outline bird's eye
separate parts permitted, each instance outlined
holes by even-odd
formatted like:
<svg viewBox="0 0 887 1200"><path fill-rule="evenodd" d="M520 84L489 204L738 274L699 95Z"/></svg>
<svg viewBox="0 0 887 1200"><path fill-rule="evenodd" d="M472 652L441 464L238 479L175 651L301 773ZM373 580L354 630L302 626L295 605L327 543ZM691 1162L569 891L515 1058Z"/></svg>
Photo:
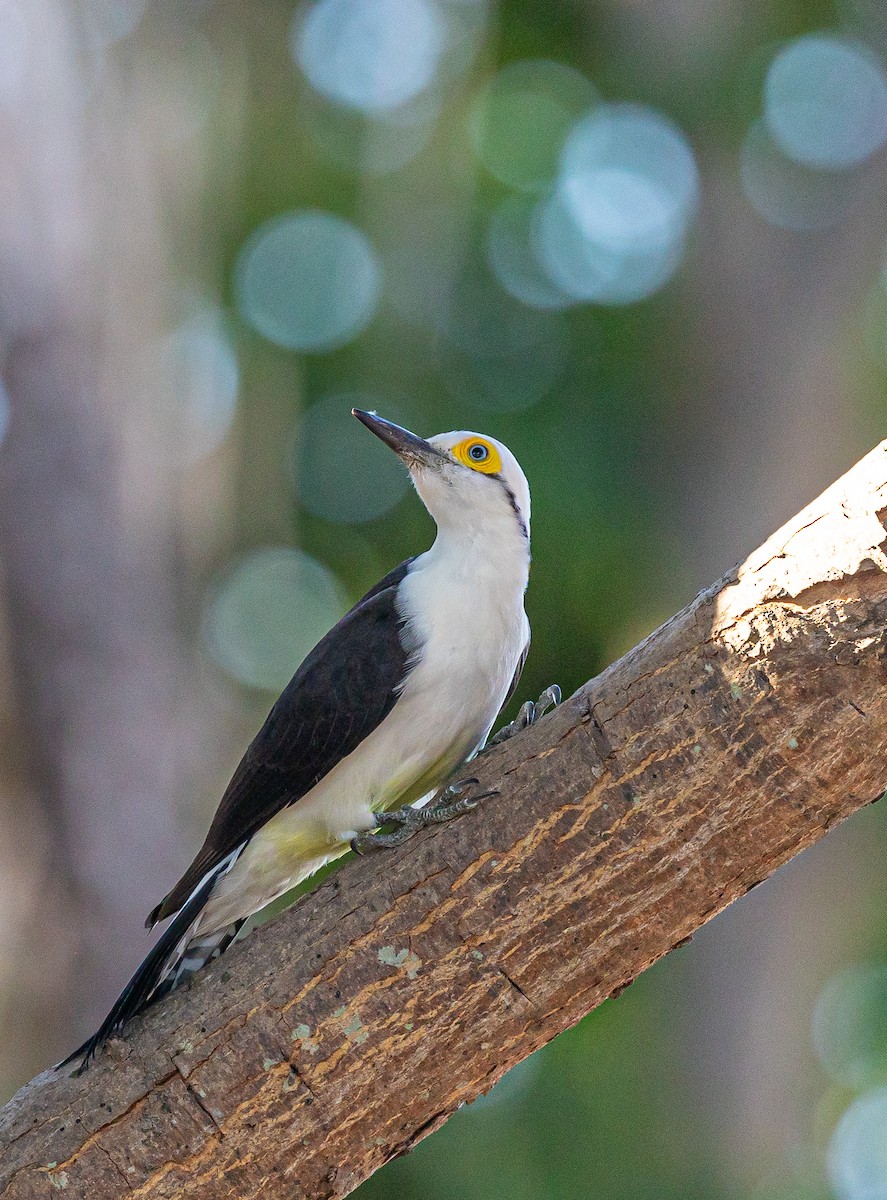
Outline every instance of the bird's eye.
<svg viewBox="0 0 887 1200"><path fill-rule="evenodd" d="M451 452L454 458L463 465L484 474L493 475L501 471L502 467L501 457L495 445L484 440L478 435L472 435L452 447Z"/></svg>

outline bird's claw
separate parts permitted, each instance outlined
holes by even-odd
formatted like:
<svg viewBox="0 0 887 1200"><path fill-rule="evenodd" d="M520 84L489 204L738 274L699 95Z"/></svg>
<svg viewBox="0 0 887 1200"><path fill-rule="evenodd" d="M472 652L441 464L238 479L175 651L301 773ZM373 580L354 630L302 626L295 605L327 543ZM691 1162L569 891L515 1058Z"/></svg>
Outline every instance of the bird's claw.
<svg viewBox="0 0 887 1200"><path fill-rule="evenodd" d="M487 743L487 748L497 745L509 739L535 723L547 712L561 702L561 690L558 685L554 684L546 688L541 694L536 702L528 701L522 705L514 721L497 732Z"/></svg>
<svg viewBox="0 0 887 1200"><path fill-rule="evenodd" d="M540 695L535 704L534 708L533 723L547 712L560 704L562 699L562 695L560 687L556 684L551 684Z"/></svg>
<svg viewBox="0 0 887 1200"><path fill-rule="evenodd" d="M428 825L446 822L476 807L479 801L497 793L497 788L469 796L463 794L465 789L477 784L478 780L473 777L449 785L443 789L435 799L424 808L407 806L378 814L376 831L391 824L396 827L389 832L370 831L359 835L351 840L351 848L359 855L377 849L396 847L409 839L420 829Z"/></svg>

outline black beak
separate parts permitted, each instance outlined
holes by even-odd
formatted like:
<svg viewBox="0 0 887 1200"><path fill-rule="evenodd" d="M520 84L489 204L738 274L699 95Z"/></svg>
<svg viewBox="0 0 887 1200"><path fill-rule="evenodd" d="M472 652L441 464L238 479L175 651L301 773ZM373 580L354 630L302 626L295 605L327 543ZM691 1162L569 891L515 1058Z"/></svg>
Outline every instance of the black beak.
<svg viewBox="0 0 887 1200"><path fill-rule="evenodd" d="M409 466L418 464L428 465L443 458L440 452L428 442L409 431L373 413L352 408L352 414L372 432L390 447Z"/></svg>

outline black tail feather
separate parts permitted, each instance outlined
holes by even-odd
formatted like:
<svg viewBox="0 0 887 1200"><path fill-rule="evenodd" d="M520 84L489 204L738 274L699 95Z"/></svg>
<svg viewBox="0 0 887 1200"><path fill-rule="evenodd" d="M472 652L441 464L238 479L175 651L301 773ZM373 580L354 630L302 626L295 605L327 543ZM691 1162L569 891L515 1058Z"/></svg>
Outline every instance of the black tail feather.
<svg viewBox="0 0 887 1200"><path fill-rule="evenodd" d="M176 986L183 973L176 970L188 949L186 938L190 928L204 907L220 872L216 870L208 876L180 910L125 987L99 1029L76 1050L59 1064L58 1069L79 1058L83 1059L74 1074L82 1073L101 1046L144 1008ZM235 934L223 931L218 943L225 950ZM216 947L207 958L214 956Z"/></svg>

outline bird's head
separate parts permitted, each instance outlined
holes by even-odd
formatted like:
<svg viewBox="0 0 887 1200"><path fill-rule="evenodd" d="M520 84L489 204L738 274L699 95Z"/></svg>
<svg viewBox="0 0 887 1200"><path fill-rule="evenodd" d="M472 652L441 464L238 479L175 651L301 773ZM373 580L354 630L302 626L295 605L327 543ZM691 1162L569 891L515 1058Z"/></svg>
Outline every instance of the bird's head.
<svg viewBox="0 0 887 1200"><path fill-rule="evenodd" d="M440 434L426 440L372 413L354 409L353 415L390 447L407 466L417 491L440 529L455 528L467 531L512 527L529 541L530 497L527 480L514 455L499 441L489 436L463 431Z"/></svg>

